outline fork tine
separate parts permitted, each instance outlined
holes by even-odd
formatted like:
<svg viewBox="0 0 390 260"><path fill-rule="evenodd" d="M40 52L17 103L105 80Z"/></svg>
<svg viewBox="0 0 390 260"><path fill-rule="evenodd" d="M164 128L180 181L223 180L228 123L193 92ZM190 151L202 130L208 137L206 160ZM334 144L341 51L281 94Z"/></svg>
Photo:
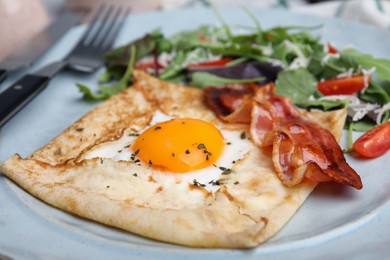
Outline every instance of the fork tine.
<svg viewBox="0 0 390 260"><path fill-rule="evenodd" d="M96 28L99 27L99 21L104 14L105 13L104 10L106 8L104 3L100 3L102 4L99 4L95 12L87 29L84 33L82 37L79 42L81 44L88 45L90 41L91 42L90 38L93 37L93 31L96 31Z"/></svg>
<svg viewBox="0 0 390 260"><path fill-rule="evenodd" d="M89 43L89 45L94 46L98 46L98 44L100 40L103 36L104 39L104 34L105 34L107 30L106 28L108 23L110 23L111 18L110 18L112 13L114 12L114 6L112 5L111 4L108 8L108 9L101 18L99 22L98 23L97 29L94 31L94 35Z"/></svg>
<svg viewBox="0 0 390 260"><path fill-rule="evenodd" d="M102 23L103 25L101 29L97 34L94 43L93 41L94 46L101 48L105 40L110 33L111 30L115 23L116 18L120 12L121 11L117 11L120 10L119 6L111 6L110 12L106 14L106 15L103 19Z"/></svg>
<svg viewBox="0 0 390 260"><path fill-rule="evenodd" d="M118 18L114 19L113 18L113 22L110 27L108 32L107 37L105 37L101 45L104 50L108 50L113 44L117 36L125 21L127 17L130 12L130 8L125 8L123 12L119 8L116 16Z"/></svg>
<svg viewBox="0 0 390 260"><path fill-rule="evenodd" d="M104 8L99 6L92 20L93 20L79 42L68 55L66 59L68 67L80 71L90 72L96 69L103 64L103 55L113 44L127 16L128 11L126 8L123 16L122 11L118 11L112 6L116 6L120 9L124 8L117 5L106 4Z"/></svg>

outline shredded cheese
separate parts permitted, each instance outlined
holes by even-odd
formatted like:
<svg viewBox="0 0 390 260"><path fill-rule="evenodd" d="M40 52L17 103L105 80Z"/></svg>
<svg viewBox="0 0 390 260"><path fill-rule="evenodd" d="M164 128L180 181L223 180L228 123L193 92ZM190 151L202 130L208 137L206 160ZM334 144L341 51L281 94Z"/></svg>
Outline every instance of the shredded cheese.
<svg viewBox="0 0 390 260"><path fill-rule="evenodd" d="M380 108L375 110L374 112L377 114L376 121L376 122L378 125L382 123L382 119L383 115L386 111L390 110L390 102L384 105ZM390 117L389 120L387 121L390 121Z"/></svg>
<svg viewBox="0 0 390 260"><path fill-rule="evenodd" d="M348 116L350 116L354 122L359 120L361 119L366 115L371 115L376 117L376 123L380 122L380 118L378 121L378 117L381 118L383 114L386 110L390 109L390 105L387 104L381 108L381 106L377 104L373 104L364 102L359 99L356 95L331 95L333 96L329 96L321 97L320 100L348 100L347 112ZM382 108L387 106L388 108L384 110ZM381 116L379 113L382 112Z"/></svg>
<svg viewBox="0 0 390 260"><path fill-rule="evenodd" d="M321 61L321 65L323 66L327 63L330 58L334 58L337 59L341 56L340 55L339 53L332 54L334 53L329 53L327 54L323 57Z"/></svg>

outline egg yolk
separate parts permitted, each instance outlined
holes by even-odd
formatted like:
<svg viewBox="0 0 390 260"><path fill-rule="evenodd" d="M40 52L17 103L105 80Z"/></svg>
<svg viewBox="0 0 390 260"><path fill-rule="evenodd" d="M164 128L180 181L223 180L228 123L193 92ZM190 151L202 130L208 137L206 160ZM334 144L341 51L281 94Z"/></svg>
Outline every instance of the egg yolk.
<svg viewBox="0 0 390 260"><path fill-rule="evenodd" d="M181 118L159 123L152 126L142 133L131 147L134 155L144 163L152 167L163 168L175 173L182 173L207 167L215 163L223 151L224 143L224 139L221 133L216 127L209 123L201 120L188 118Z"/></svg>

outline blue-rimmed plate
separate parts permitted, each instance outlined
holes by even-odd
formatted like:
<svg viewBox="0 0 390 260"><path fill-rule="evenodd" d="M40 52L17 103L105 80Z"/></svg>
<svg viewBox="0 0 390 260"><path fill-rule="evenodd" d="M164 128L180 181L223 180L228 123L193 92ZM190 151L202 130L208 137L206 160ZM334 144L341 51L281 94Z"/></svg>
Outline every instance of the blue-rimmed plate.
<svg viewBox="0 0 390 260"><path fill-rule="evenodd" d="M314 192L283 229L274 237L259 247L249 250L194 249L157 242L73 216L49 206L26 193L0 174L0 258L5 257L20 259L110 259L149 258L170 259L174 257L191 258L262 258L283 259L287 257L312 258L335 257L339 258L376 256L381 257L389 253L390 199L390 152L381 157L371 160L359 160L347 156L347 160L361 175L365 187L361 191L328 183L319 185ZM36 98L31 103L0 130L0 162L17 152L25 157L45 144L97 104L85 102L75 86L76 81L90 86L96 84L97 74L85 76L71 72L64 72L53 80L47 89ZM316 33L339 48L351 44L361 51L385 58L390 58L390 36L388 32L360 24L337 20L298 15L290 12L274 10L254 10L255 14L264 28L279 25L324 25ZM117 44L125 43L159 27L168 35L181 30L197 28L200 24L219 23L215 15L210 9L192 9L170 12L151 13L130 16ZM83 28L79 27L70 32L35 65L38 66L63 57L77 40ZM220 9L225 20L232 25L252 25L248 16L241 9ZM0 91L12 82L14 76L0 86ZM346 136L344 135L340 145L346 146Z"/></svg>

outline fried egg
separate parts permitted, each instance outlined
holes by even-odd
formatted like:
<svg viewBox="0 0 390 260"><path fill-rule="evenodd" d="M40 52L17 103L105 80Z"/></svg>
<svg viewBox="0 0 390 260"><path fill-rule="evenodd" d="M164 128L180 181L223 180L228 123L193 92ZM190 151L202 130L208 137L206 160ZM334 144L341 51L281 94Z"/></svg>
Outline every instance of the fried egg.
<svg viewBox="0 0 390 260"><path fill-rule="evenodd" d="M223 175L234 173L234 164L243 159L249 151L250 141L245 136L244 132L223 129L219 129L212 124L200 119L170 117L160 111L156 111L149 125L139 131L132 129L127 129L119 139L98 144L84 153L81 159L102 158L107 158L117 161L129 161L140 167L136 174L140 177L146 179L151 177L155 180L170 179L175 182L185 182L202 187L209 191L213 192L217 190L223 182Z"/></svg>

